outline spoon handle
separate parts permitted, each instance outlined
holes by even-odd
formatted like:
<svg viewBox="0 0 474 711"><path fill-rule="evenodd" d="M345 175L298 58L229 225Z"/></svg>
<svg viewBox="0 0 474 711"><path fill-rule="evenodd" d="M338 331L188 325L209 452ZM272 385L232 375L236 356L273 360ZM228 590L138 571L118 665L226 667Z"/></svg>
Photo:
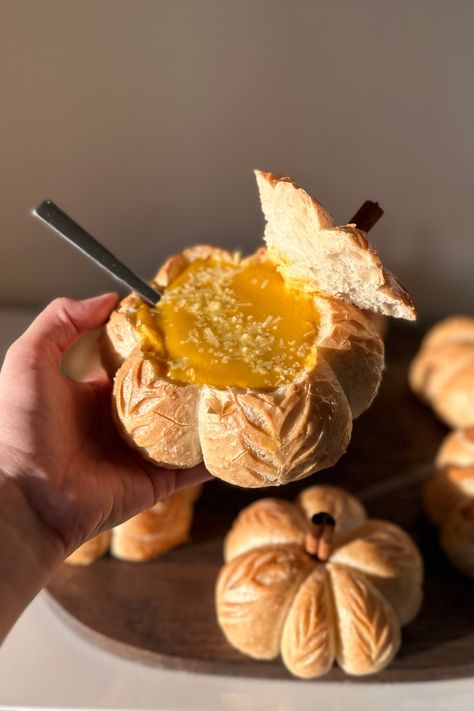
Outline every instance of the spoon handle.
<svg viewBox="0 0 474 711"><path fill-rule="evenodd" d="M133 291L137 293L144 301L153 306L160 300L161 295L148 284L133 273L100 243L50 200L46 200L33 211L34 216L39 218L66 240L85 254L97 264L107 271Z"/></svg>

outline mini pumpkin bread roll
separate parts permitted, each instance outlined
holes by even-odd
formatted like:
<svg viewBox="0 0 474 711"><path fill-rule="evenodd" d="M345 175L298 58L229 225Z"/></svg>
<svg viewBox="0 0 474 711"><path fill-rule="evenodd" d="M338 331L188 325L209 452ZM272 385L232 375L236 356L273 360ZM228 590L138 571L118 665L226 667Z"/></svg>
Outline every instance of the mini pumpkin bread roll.
<svg viewBox="0 0 474 711"><path fill-rule="evenodd" d="M111 315L101 342L104 363L114 380L113 409L119 432L141 455L166 468L192 467L203 460L210 473L233 484L250 487L284 484L333 465L345 451L351 437L352 421L370 405L378 390L384 363L383 342L364 309L413 320L415 309L406 291L384 266L363 232L352 225L338 227L326 210L291 179L257 171L256 176L266 223L264 238L267 246L247 258L210 246L197 245L169 258L152 281L164 295L154 309L147 306L135 295L128 296Z"/></svg>
<svg viewBox="0 0 474 711"><path fill-rule="evenodd" d="M188 496L181 492L177 493L159 502L151 508L137 515L120 525L114 528L111 545L111 553L114 557L130 561L144 561L152 559L180 545L186 541L192 524L193 508L193 503Z"/></svg>
<svg viewBox="0 0 474 711"><path fill-rule="evenodd" d="M263 499L252 504L240 513L225 540L225 564L219 574L216 586L216 608L218 622L229 643L243 653L257 659L275 659L280 653L283 662L291 673L302 678L314 678L326 674L335 662L348 674L363 675L375 673L389 664L400 647L400 628L415 618L421 605L423 569L420 553L409 535L393 523L367 519L364 508L356 498L336 487L314 486L302 492L295 504L275 499Z"/></svg>
<svg viewBox="0 0 474 711"><path fill-rule="evenodd" d="M67 559L68 563L79 565L89 565L109 551L115 557L123 560L140 562L153 559L186 542L192 525L194 504L201 492L202 486L198 485L178 491L149 509L134 516L122 524L91 539L81 546Z"/></svg>
<svg viewBox="0 0 474 711"><path fill-rule="evenodd" d="M436 472L427 482L424 489L424 505L430 519L440 530L440 543L446 554L455 567L468 576L474 577L474 427L455 431L447 436L441 446L436 459Z"/></svg>
<svg viewBox="0 0 474 711"><path fill-rule="evenodd" d="M432 407L438 416L447 424L455 428L463 428L474 425L474 318L467 316L452 316L436 324L428 333L422 343L420 349L412 362L409 373L410 384L415 393Z"/></svg>

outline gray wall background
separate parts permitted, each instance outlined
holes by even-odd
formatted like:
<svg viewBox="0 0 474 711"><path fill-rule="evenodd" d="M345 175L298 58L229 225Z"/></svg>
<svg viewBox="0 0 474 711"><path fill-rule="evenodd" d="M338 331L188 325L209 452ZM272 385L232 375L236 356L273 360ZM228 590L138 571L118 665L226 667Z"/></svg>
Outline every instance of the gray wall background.
<svg viewBox="0 0 474 711"><path fill-rule="evenodd" d="M0 304L38 305L57 295L86 296L114 286L108 278L29 216L29 210L49 196L145 277L171 252L200 241L252 250L260 238L263 226L252 171L256 167L292 175L344 223L366 198L380 201L386 216L370 234L386 262L410 288L422 317L473 310L474 278L474 146L473 43L474 3L470 0L238 0L0 0L0 229L1 251Z"/></svg>

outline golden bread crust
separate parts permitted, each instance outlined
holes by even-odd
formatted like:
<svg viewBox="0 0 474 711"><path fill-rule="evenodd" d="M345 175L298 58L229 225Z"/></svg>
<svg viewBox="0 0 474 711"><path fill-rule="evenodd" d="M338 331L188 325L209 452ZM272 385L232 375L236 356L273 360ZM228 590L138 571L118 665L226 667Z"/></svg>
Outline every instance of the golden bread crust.
<svg viewBox="0 0 474 711"><path fill-rule="evenodd" d="M263 546L280 545L284 544L302 546L304 542L306 523L304 515L290 503L279 499L268 498L258 500L241 511L225 539L224 548L224 558L227 562L251 549Z"/></svg>
<svg viewBox="0 0 474 711"><path fill-rule="evenodd" d="M108 325L103 341L103 353L119 354L122 364L115 376L113 408L118 426L124 438L147 458L162 466L175 468L193 466L203 460L211 474L237 485L249 487L283 484L332 465L343 455L350 439L352 420L368 407L377 391L383 367L383 343L369 319L352 305L317 295L314 300L321 319L317 340L318 357L313 369L305 372L301 380L269 391L189 385L159 377L137 343L128 317L136 304L129 297L120 306ZM215 255L232 261L231 253L205 246L197 246L186 251L186 259L170 258L160 277L163 284L167 273L173 273L173 279L194 259Z"/></svg>
<svg viewBox="0 0 474 711"><path fill-rule="evenodd" d="M99 338L99 347L102 363L111 380L126 358L128 357L138 344L137 336L129 316L137 311L141 302L138 296L134 294L130 294L122 300L117 308L112 313Z"/></svg>
<svg viewBox="0 0 474 711"><path fill-rule="evenodd" d="M150 560L186 542L192 522L193 512L193 504L189 497L183 491L177 493L159 502L151 508L137 515L120 525L114 528L111 545L111 554L117 558L129 561L145 561Z"/></svg>
<svg viewBox="0 0 474 711"><path fill-rule="evenodd" d="M333 465L345 451L350 439L352 420L347 400L331 370L321 357L314 368L302 381L281 387L271 392L223 390L206 386L202 388L198 412L199 432L205 465L213 475L240 486L253 487L284 484Z"/></svg>
<svg viewBox="0 0 474 711"><path fill-rule="evenodd" d="M102 354L109 373L116 371L113 408L121 435L147 458L164 467L190 467L203 460L211 474L236 485L254 487L284 484L333 465L344 453L350 439L353 420L369 407L378 390L384 363L383 342L371 320L351 300L363 308L368 305L353 296L359 291L355 280L346 285L349 291L331 295L331 290L312 291L320 322L315 344L317 355L315 365L294 382L271 390L186 385L157 376L140 347L133 325L133 314L139 303L134 296L127 297L112 315L102 338ZM411 318L413 314L411 303L399 285L383 267L362 233L351 226L336 228L329 214L290 179L258 173L257 178L270 233L286 213L300 223L301 230L313 230L312 240L319 244L321 233L331 231L349 247L345 257L368 263L370 277L377 287L369 306L377 309L383 301L385 313L396 313ZM196 245L168 259L155 276L154 283L158 288L165 289L195 260L214 257L218 260L235 262L237 255L206 245ZM255 253L265 261L276 255L270 244L270 252L263 248ZM343 282L347 279L346 266L338 273ZM333 259L328 257L325 264L333 274ZM313 261L317 263L320 255L317 249ZM365 271L357 275L367 280ZM323 234L321 245L328 242Z"/></svg>
<svg viewBox="0 0 474 711"><path fill-rule="evenodd" d="M132 517L122 524L97 535L82 545L65 562L78 565L89 565L109 551L115 557L123 560L140 562L152 559L186 542L192 524L193 514L193 506L202 491L202 484L178 491L156 504L151 508Z"/></svg>
<svg viewBox="0 0 474 711"><path fill-rule="evenodd" d="M224 629L228 641L241 651L257 659L272 659L279 655L282 630L291 601L299 585L311 570L312 564L304 552L297 547L285 545L259 547L233 559L222 569L217 580L216 595L218 609L219 623Z"/></svg>
<svg viewBox="0 0 474 711"><path fill-rule="evenodd" d="M442 548L455 567L468 576L474 577L474 426L466 429L454 431L447 435L440 447L436 459L436 471L426 482L423 493L423 501L425 510L431 520L440 530L440 540Z"/></svg>
<svg viewBox="0 0 474 711"><path fill-rule="evenodd" d="M376 673L385 667L392 661L400 646L400 626L394 611L387 599L377 589L366 576L353 569L332 563L328 567L332 585L333 595L337 612L337 644L336 659L339 665L346 673L359 676Z"/></svg>
<svg viewBox="0 0 474 711"><path fill-rule="evenodd" d="M409 536L397 526L385 521L367 520L364 509L355 497L336 487L314 486L302 492L295 505L275 499L258 500L239 514L225 540L226 563L220 572L216 589L216 609L219 624L229 642L240 651L259 659L272 659L281 651L283 662L292 673L303 678L314 678L327 672L335 659L347 673L357 675L374 673L389 664L400 644L400 627L413 619L421 606L423 566L419 551ZM326 565L315 559L305 551L305 538L309 530L309 517L322 510L346 518L336 519L334 548Z"/></svg>
<svg viewBox="0 0 474 711"><path fill-rule="evenodd" d="M385 339L388 333L389 329L389 325L388 318L381 314L367 310L362 311L369 319L372 323L375 329L381 338Z"/></svg>
<svg viewBox="0 0 474 711"><path fill-rule="evenodd" d="M449 425L455 428L464 428L474 425L474 318L465 316L454 316L446 319L435 325L427 334L410 366L409 381L412 388L417 395L429 404L440 418Z"/></svg>
<svg viewBox="0 0 474 711"><path fill-rule="evenodd" d="M376 395L379 387L384 366L384 344L370 319L357 308L350 304L333 299L315 296L315 304L320 316L320 327L317 343L318 354L325 359L342 387L350 405L353 420L369 407Z"/></svg>
<svg viewBox="0 0 474 711"><path fill-rule="evenodd" d="M335 615L328 572L325 566L317 563L312 571L301 584L294 597L284 624L281 641L281 654L283 663L293 675L308 679L321 676L328 672L333 665L336 655L336 634Z"/></svg>
<svg viewBox="0 0 474 711"><path fill-rule="evenodd" d="M363 523L346 543L336 549L331 557L331 561L360 571L376 587L391 604L398 618L400 625L405 625L412 621L418 613L421 606L422 597L423 565L419 551L411 538L403 529L390 522L372 519Z"/></svg>
<svg viewBox="0 0 474 711"><path fill-rule="evenodd" d="M198 259L205 260L213 257L225 262L233 262L233 254L227 250L208 245L204 245L198 244L184 249L182 252L170 256L159 269L153 280L159 291L165 289L191 264Z"/></svg>
<svg viewBox="0 0 474 711"><path fill-rule="evenodd" d="M301 492L296 501L297 506L302 510L305 520L310 520L313 515L321 511L329 513L335 520L335 526L333 544L337 546L365 523L367 516L366 512L359 500L340 487L315 485L307 488Z"/></svg>
<svg viewBox="0 0 474 711"><path fill-rule="evenodd" d="M196 418L199 390L196 386L163 379L157 373L152 363L138 346L124 362L115 376L113 394L113 412L119 430L127 441L140 451L143 456L160 466L170 468L190 468L201 462L202 457Z"/></svg>

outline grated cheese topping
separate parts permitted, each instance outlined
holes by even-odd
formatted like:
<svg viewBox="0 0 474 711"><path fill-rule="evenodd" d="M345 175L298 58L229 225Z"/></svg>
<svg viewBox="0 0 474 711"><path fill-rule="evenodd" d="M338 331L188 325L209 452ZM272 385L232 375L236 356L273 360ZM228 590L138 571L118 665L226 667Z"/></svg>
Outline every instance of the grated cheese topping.
<svg viewBox="0 0 474 711"><path fill-rule="evenodd" d="M318 316L310 296L288 288L273 264L261 258L250 258L241 261L239 254L228 261L211 259L197 260L184 270L168 288L154 310L143 304L136 315L135 324L144 346L162 374L175 380L224 387L229 386L267 389L291 382L305 369L313 365L316 358L315 342L318 324Z"/></svg>

